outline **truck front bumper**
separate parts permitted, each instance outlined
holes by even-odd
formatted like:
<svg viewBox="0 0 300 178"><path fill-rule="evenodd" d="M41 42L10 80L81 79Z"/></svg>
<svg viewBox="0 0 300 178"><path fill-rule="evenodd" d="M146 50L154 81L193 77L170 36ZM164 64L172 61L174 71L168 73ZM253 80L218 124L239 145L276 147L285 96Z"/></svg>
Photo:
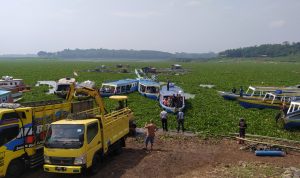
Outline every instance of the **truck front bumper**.
<svg viewBox="0 0 300 178"><path fill-rule="evenodd" d="M77 174L81 173L83 168L80 166L65 166L55 165L51 165L45 164L43 167L45 172L58 173L73 174Z"/></svg>

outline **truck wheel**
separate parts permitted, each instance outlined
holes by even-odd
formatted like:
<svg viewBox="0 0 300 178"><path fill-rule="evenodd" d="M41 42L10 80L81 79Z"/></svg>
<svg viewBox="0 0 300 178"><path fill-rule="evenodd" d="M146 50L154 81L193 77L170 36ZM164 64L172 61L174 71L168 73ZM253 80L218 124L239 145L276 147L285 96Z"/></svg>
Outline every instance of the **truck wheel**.
<svg viewBox="0 0 300 178"><path fill-rule="evenodd" d="M123 139L119 140L114 151L115 156L116 155L120 155L122 153L123 149L122 146L123 148L123 143L124 139L122 138Z"/></svg>
<svg viewBox="0 0 300 178"><path fill-rule="evenodd" d="M9 178L15 178L20 177L23 173L25 169L23 162L20 160L16 159L16 160L11 161L8 167L6 177Z"/></svg>
<svg viewBox="0 0 300 178"><path fill-rule="evenodd" d="M92 165L90 170L92 174L96 174L99 170L100 169L100 165L99 162L100 164L100 159L99 155L94 155L92 162Z"/></svg>

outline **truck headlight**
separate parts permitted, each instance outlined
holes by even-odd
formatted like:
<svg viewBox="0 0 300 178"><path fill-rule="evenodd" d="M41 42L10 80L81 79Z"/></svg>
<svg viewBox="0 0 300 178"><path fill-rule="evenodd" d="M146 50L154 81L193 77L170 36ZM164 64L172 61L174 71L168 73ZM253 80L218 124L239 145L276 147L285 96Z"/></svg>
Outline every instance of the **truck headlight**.
<svg viewBox="0 0 300 178"><path fill-rule="evenodd" d="M44 163L49 164L51 164L50 157L46 155L44 155Z"/></svg>
<svg viewBox="0 0 300 178"><path fill-rule="evenodd" d="M82 165L86 163L86 155L83 155L79 157L76 157L74 161L74 165Z"/></svg>

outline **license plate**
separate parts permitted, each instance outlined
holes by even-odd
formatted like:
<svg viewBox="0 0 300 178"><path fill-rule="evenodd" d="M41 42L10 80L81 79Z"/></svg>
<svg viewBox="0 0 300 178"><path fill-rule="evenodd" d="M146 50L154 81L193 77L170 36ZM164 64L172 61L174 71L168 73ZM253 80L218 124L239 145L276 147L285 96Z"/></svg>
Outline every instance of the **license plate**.
<svg viewBox="0 0 300 178"><path fill-rule="evenodd" d="M61 172L66 171L66 168L64 167L55 167L55 170L58 171L63 171Z"/></svg>

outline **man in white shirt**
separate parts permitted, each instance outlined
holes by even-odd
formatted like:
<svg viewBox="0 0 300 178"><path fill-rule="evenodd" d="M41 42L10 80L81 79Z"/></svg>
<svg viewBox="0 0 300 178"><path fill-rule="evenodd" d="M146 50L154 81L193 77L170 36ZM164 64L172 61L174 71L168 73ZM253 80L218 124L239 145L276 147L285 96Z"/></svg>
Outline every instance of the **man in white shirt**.
<svg viewBox="0 0 300 178"><path fill-rule="evenodd" d="M167 122L167 116L168 118L167 113L164 109L162 112L161 110L160 116L162 124L163 131L168 131Z"/></svg>

